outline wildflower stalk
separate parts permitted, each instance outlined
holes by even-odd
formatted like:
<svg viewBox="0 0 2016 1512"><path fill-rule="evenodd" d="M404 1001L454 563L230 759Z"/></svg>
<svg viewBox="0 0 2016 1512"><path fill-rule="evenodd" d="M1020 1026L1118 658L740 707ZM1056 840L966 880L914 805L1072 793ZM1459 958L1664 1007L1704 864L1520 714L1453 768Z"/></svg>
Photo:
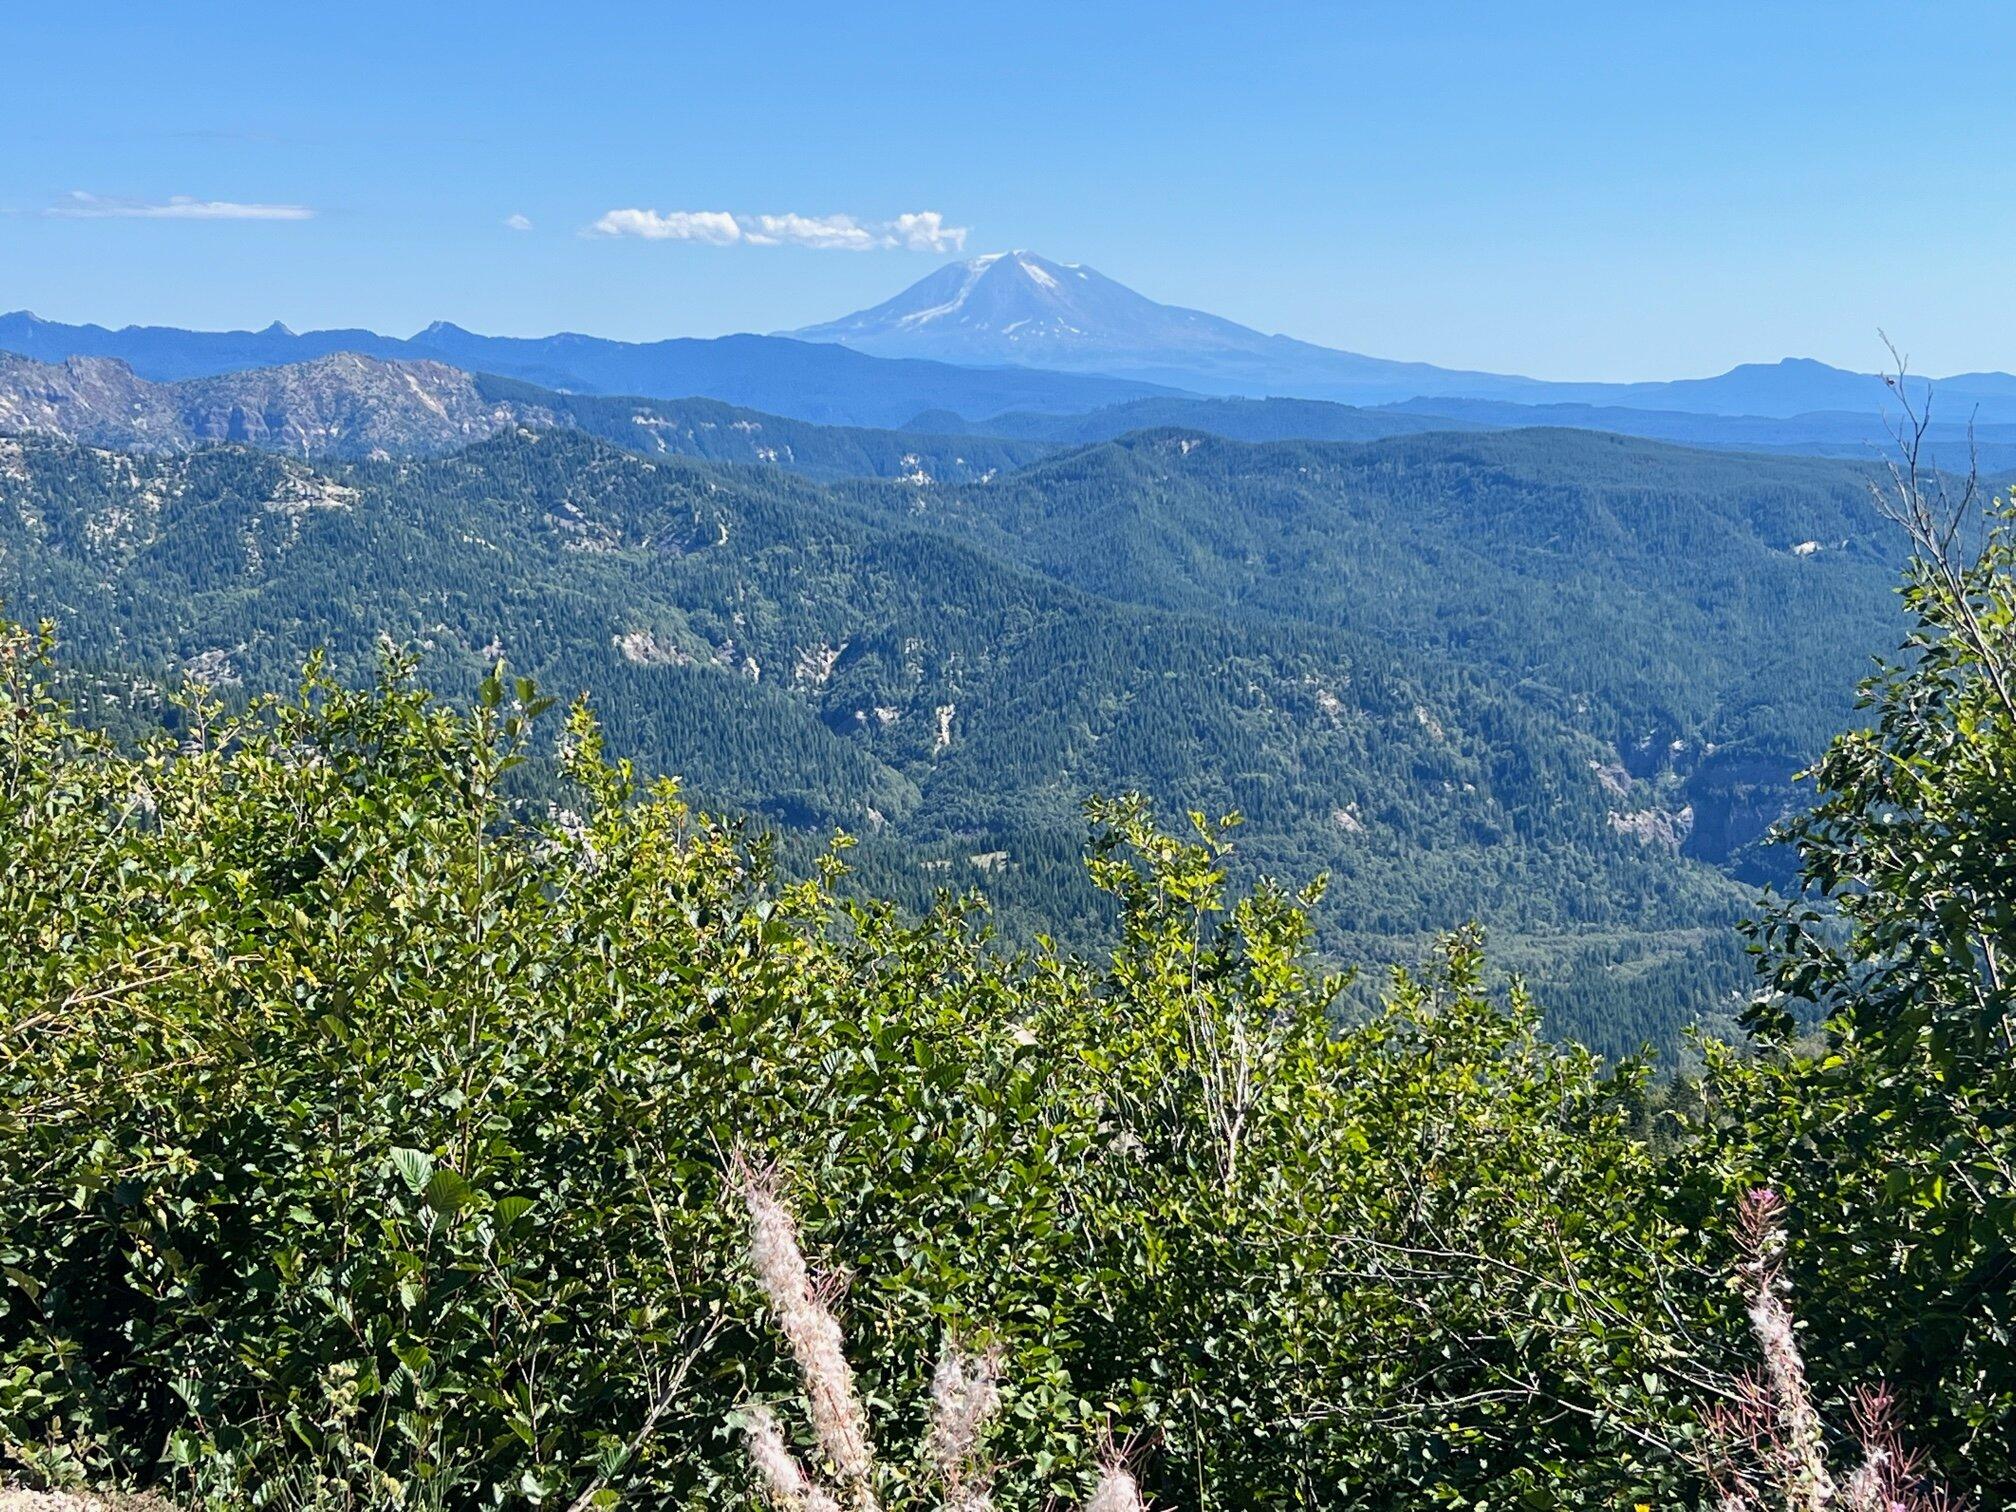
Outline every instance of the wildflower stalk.
<svg viewBox="0 0 2016 1512"><path fill-rule="evenodd" d="M757 1407L749 1410L745 1427L745 1443L752 1464L772 1505L786 1512L841 1512L839 1504L830 1494L813 1482L784 1440L775 1418L767 1408Z"/></svg>
<svg viewBox="0 0 2016 1512"><path fill-rule="evenodd" d="M766 1500L779 1512L880 1512L873 1485L874 1459L867 1421L843 1348L844 1336L829 1304L830 1288L814 1278L804 1258L795 1221L783 1200L774 1171L756 1168L738 1151L730 1158L729 1183L749 1219L749 1260L797 1362L815 1434L840 1491L829 1490L794 1454L771 1410L759 1405L746 1409L743 1426L745 1449ZM942 1512L993 1512L992 1469L981 1447L987 1427L1001 1406L999 1350L972 1351L948 1340L934 1372L926 1458L943 1494ZM1108 1442L1102 1450L1100 1479L1083 1512L1147 1512L1123 1447Z"/></svg>
<svg viewBox="0 0 2016 1512"><path fill-rule="evenodd" d="M993 1512L989 1468L980 1453L980 1442L984 1429L1001 1404L997 1383L999 1354L992 1350L976 1355L948 1343L934 1374L932 1389L932 1416L926 1454L944 1491L943 1512Z"/></svg>
<svg viewBox="0 0 2016 1512"><path fill-rule="evenodd" d="M1763 1363L1762 1376L1748 1375L1736 1381L1729 1400L1703 1414L1709 1448L1704 1467L1717 1495L1717 1512L1961 1512L1961 1503L1923 1475L1918 1457L1903 1447L1893 1395L1883 1386L1858 1391L1853 1418L1861 1462L1844 1484L1836 1481L1827 1464L1825 1426L1815 1403L1799 1346L1782 1263L1785 1247L1784 1202L1774 1191L1759 1187L1738 1202L1737 1232L1742 1254L1738 1274Z"/></svg>
<svg viewBox="0 0 2016 1512"><path fill-rule="evenodd" d="M756 1169L738 1152L731 1161L731 1180L747 1212L750 1228L748 1258L798 1365L815 1434L850 1507L857 1512L879 1512L873 1486L873 1462L865 1413L844 1350L844 1335L829 1306L826 1287L815 1284L800 1246L795 1221L780 1197L774 1172ZM776 1497L779 1487L797 1485L788 1477L778 1478L779 1463L758 1458L757 1468ZM814 1493L793 1491L796 1500L780 1499L778 1505L789 1508L821 1506L805 1498ZM757 1455L757 1440L751 1436L751 1456ZM776 1436L776 1448L783 1450L782 1436ZM810 1486L801 1469L798 1480ZM774 1419L768 1429L776 1435Z"/></svg>
<svg viewBox="0 0 2016 1512"><path fill-rule="evenodd" d="M1144 1505L1136 1480L1126 1466L1117 1460L1110 1461L1103 1469L1092 1499L1086 1503L1084 1512L1145 1512Z"/></svg>
<svg viewBox="0 0 2016 1512"><path fill-rule="evenodd" d="M1748 1192L1739 1205L1738 1223L1745 1256L1743 1268L1748 1294L1750 1323L1759 1345L1777 1413L1778 1429L1775 1446L1786 1473L1789 1506L1799 1512L1823 1512L1834 1502L1837 1487L1826 1465L1823 1426L1812 1398L1796 1338L1794 1319L1787 1301L1781 1259L1785 1246L1782 1198L1765 1187Z"/></svg>

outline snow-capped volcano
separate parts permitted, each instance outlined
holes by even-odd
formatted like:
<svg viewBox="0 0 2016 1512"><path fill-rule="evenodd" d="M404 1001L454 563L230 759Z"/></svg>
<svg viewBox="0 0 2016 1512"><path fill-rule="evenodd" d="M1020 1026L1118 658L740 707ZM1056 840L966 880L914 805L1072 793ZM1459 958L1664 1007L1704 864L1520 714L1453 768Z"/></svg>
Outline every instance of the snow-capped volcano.
<svg viewBox="0 0 2016 1512"><path fill-rule="evenodd" d="M1120 353L1131 359L1184 359L1206 350L1254 352L1272 340L1259 332L1202 312L1157 303L1081 264L1055 262L1027 251L990 254L945 266L882 304L835 321L788 333L801 339L836 342L879 355L922 357L958 362L1076 368L1106 366Z"/></svg>
<svg viewBox="0 0 2016 1512"><path fill-rule="evenodd" d="M1263 332L1205 312L1156 302L1082 264L1058 262L1018 249L943 266L885 303L827 323L783 333L801 340L837 343L877 356L923 358L975 366L1019 366L1121 375L1198 391L1232 394L1288 394L1371 403L1451 391L1498 393L1490 375L1453 373L1427 365L1369 358Z"/></svg>

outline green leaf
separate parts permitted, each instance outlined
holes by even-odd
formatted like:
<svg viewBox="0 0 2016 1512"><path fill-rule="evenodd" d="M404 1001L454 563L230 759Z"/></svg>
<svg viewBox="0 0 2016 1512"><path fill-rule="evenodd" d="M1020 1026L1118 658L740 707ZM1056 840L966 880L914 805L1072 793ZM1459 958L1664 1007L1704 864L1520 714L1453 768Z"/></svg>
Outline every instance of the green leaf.
<svg viewBox="0 0 2016 1512"><path fill-rule="evenodd" d="M26 1292L31 1301L39 1300L43 1287L35 1278L19 1268L10 1265L4 1268L4 1274Z"/></svg>
<svg viewBox="0 0 2016 1512"><path fill-rule="evenodd" d="M392 1346L394 1355L411 1375L418 1378L423 1376L432 1362L429 1351L423 1344L399 1342Z"/></svg>
<svg viewBox="0 0 2016 1512"><path fill-rule="evenodd" d="M497 1227L501 1230L510 1228L533 1209L536 1205L535 1199L522 1195L512 1195L500 1199L495 1205L494 1216Z"/></svg>
<svg viewBox="0 0 2016 1512"><path fill-rule="evenodd" d="M458 1172L444 1167L434 1171L426 1182L422 1195L427 1205L436 1212L445 1215L460 1211L474 1199L474 1190Z"/></svg>
<svg viewBox="0 0 2016 1512"><path fill-rule="evenodd" d="M391 1158L396 1168L414 1194L419 1195L427 1186L434 1171L434 1159L425 1152L410 1148L394 1147L391 1152Z"/></svg>

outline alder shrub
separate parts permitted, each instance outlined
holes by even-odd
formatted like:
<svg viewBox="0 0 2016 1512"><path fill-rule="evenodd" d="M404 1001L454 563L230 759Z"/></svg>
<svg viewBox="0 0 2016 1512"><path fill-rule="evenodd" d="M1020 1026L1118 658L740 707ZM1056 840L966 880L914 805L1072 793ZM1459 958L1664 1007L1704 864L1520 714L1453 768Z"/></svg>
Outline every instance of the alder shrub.
<svg viewBox="0 0 2016 1512"><path fill-rule="evenodd" d="M1144 1444L1142 1494L1161 1505L1333 1505L1342 1499L1604 1505L1686 1481L1667 1430L1688 1421L1679 1340L1650 1299L1684 1295L1683 1234L1644 1209L1655 1166L1628 1128L1636 1072L1606 1077L1588 1054L1544 1041L1530 1003L1486 996L1476 941L1459 937L1429 971L1395 979L1385 1011L1341 1033L1329 1016L1339 983L1307 959L1309 894L1223 895L1230 831L1200 819L1178 840L1131 799L1095 808L1093 870L1122 915L1106 961L993 949L971 904L951 900L922 920L834 899L830 878L776 879L763 842L607 758L586 709L555 716L532 686L495 675L465 708L434 700L394 655L373 687L342 687L311 665L297 693L230 714L193 694L174 737L129 749L88 731L54 699L49 636L10 628L0 654L0 1432L10 1473L35 1483L152 1486L213 1503L737 1506L755 1491L726 1421L748 1402L787 1394L795 1368L767 1327L719 1198L726 1150L788 1165L821 1252L853 1277L844 1353L891 1444L923 1445L942 1338L985 1339L999 1370L993 1493L1003 1507L1087 1501L1112 1437ZM878 1466L883 1505L916 1506L937 1484L924 1454ZM551 803L527 797L532 758L556 760L568 788Z"/></svg>

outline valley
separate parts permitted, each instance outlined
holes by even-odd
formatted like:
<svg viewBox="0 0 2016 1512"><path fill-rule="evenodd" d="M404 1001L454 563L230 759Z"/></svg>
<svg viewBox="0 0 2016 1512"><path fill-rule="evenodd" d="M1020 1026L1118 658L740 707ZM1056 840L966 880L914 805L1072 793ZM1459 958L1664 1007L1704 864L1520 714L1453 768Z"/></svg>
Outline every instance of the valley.
<svg viewBox="0 0 2016 1512"><path fill-rule="evenodd" d="M69 662L102 681L138 678L147 712L185 674L234 697L290 686L315 648L348 676L367 675L384 641L413 645L437 688L469 688L499 657L558 694L590 693L614 744L718 809L758 816L802 865L836 828L852 833L858 886L921 908L941 889L984 891L1008 940L1048 933L1091 949L1110 925L1082 870L1085 797L1139 789L1167 813L1240 811L1239 875L1332 879L1317 921L1325 950L1354 963L1413 960L1437 930L1479 919L1546 993L1555 1026L1617 1054L1732 1010L1747 971L1725 928L1781 867L1757 843L1791 798L1789 777L1850 714L1848 691L1890 624L1894 552L1868 511L1866 471L1838 462L1728 457L1569 431L1252 445L1163 429L1059 453L982 477L813 482L782 471L616 449L534 404L487 440L439 456L307 461L227 445L150 456L28 437L0 444L0 597L13 615L56 620ZM1843 633L1815 641L1794 628L1824 603ZM630 404L609 411L635 447Z"/></svg>

